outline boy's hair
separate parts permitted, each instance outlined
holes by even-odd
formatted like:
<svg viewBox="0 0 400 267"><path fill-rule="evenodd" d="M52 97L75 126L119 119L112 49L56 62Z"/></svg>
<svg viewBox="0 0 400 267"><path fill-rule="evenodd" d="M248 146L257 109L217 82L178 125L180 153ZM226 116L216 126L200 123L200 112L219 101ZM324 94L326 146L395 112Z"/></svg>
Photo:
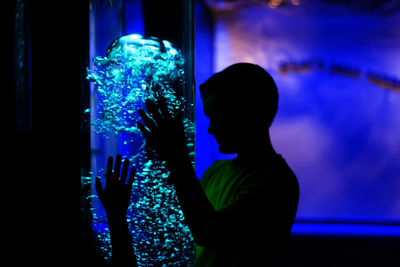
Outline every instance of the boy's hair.
<svg viewBox="0 0 400 267"><path fill-rule="evenodd" d="M220 72L215 74L204 83L200 85L200 91L202 95L206 97L211 95L216 96L224 107L239 109L254 120L267 123L270 126L276 114L278 106L278 93L276 85L273 79L268 72L258 65L247 63L237 63L232 65Z"/></svg>

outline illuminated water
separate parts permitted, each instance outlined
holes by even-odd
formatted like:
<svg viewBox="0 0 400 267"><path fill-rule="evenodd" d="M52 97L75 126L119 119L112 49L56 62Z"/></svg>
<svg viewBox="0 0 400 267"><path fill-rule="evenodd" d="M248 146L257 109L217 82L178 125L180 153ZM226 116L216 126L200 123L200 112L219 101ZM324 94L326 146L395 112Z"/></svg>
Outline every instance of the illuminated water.
<svg viewBox="0 0 400 267"><path fill-rule="evenodd" d="M162 97L166 99L169 112L175 117L177 111L189 109L193 106L175 93L176 88L184 88L184 59L180 51L174 48L170 42L159 40L155 38L145 38L137 34L120 37L112 43L107 51L106 56L94 58L94 68L88 71L88 79L95 83L95 106L92 110L91 121L95 133L103 136L106 140L116 136L123 136L123 151L132 151L122 155L128 158L137 171L132 193L132 203L128 210L128 219L139 266L153 265L159 266L189 266L193 264L194 254L193 238L186 224L173 187L167 180L169 172L166 168L165 163L160 161L156 153L146 146L144 138L136 126L136 122L141 119L136 111L143 107L147 98L157 102ZM92 206L92 225L97 237L100 253L108 260L111 254L109 233L104 212L100 207ZM194 157L194 123L186 116L184 120L185 131L191 156ZM94 194L86 198L92 202L98 197ZM94 170L95 175L102 175L105 170ZM82 183L92 183L94 179L82 179Z"/></svg>

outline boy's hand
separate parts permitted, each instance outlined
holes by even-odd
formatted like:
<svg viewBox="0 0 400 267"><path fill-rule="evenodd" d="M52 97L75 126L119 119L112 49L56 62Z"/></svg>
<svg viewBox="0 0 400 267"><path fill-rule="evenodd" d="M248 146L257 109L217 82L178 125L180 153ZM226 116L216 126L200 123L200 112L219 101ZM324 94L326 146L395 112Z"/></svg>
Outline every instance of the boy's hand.
<svg viewBox="0 0 400 267"><path fill-rule="evenodd" d="M113 158L111 157L108 158L106 175L106 185L105 189L103 189L100 178L96 178L96 183L95 185L97 193L102 204L106 211L107 216L108 220L111 220L125 218L127 210L130 204L131 192L133 182L136 171L135 168L131 170L128 181L126 181L128 175L129 161L128 159L125 159L123 165L122 172L120 172L121 163L122 155L117 155L113 172Z"/></svg>
<svg viewBox="0 0 400 267"><path fill-rule="evenodd" d="M157 106L152 100L147 100L146 103L147 113L141 109L138 111L144 123L138 122L137 124L140 130L144 135L149 143L157 152L160 156L162 160L166 161L168 166L173 169L178 168L188 156L188 153L186 147L186 143L181 111L174 119L168 111L165 101L160 100Z"/></svg>

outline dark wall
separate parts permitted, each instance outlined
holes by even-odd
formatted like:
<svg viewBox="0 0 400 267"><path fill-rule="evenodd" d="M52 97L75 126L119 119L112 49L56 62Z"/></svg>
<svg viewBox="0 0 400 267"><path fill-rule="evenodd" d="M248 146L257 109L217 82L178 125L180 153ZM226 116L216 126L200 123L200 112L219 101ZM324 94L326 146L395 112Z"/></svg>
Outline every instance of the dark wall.
<svg viewBox="0 0 400 267"><path fill-rule="evenodd" d="M319 236L293 235L288 249L284 267L359 267L378 267L376 266L393 267L400 266L400 238L376 237L359 237Z"/></svg>
<svg viewBox="0 0 400 267"><path fill-rule="evenodd" d="M19 215L18 220L21 224L14 232L21 232L18 244L17 256L12 259L26 260L31 263L48 263L53 266L66 265L78 262L79 252L79 200L80 178L79 160L80 82L80 29L85 26L79 18L80 4L87 4L87 1L31 1L32 71L32 132L31 149L19 151L14 149L15 159L18 170L24 170L24 175L19 175L18 181L21 203L14 208Z"/></svg>

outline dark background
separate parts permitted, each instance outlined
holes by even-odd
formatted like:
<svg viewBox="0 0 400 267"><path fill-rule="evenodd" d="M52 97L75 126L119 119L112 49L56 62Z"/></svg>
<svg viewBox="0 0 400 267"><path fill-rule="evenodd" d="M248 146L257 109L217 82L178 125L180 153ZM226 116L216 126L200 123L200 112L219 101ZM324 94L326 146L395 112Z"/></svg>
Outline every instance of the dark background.
<svg viewBox="0 0 400 267"><path fill-rule="evenodd" d="M28 86L21 91L16 87L14 80L15 76L13 51L16 44L14 38L15 16L16 1L7 1L3 4L4 34L2 55L6 66L2 72L3 90L2 107L4 116L2 129L4 133L2 148L3 153L2 176L2 219L5 238L4 261L23 264L48 263L57 266L61 263L66 264L79 262L79 208L80 188L79 149L80 65L80 51L86 49L86 39L82 42L80 37L88 26L85 16L80 17L80 12L85 12L86 1L25 1L25 15L26 39L26 50L30 74Z"/></svg>

